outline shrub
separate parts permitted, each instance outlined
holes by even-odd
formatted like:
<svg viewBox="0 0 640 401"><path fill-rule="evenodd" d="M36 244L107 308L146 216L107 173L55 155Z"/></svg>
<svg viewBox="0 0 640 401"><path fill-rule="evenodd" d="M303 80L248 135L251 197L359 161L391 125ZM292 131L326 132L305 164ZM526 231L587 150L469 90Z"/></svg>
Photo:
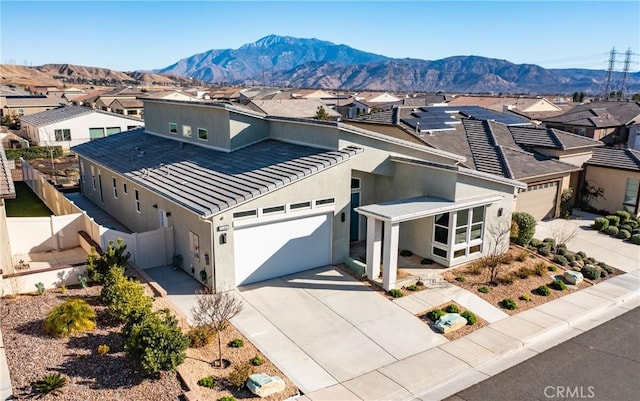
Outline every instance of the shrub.
<svg viewBox="0 0 640 401"><path fill-rule="evenodd" d="M242 339L236 338L237 339L233 339L228 345L233 348L240 348L244 346L244 343Z"/></svg>
<svg viewBox="0 0 640 401"><path fill-rule="evenodd" d="M185 351L189 343L189 338L183 334L175 319L167 310L159 312L141 315L138 322L132 323L126 331L126 336L124 345L126 354L133 362L137 364L142 372L148 375L156 374L160 371L172 371L183 362L186 356Z"/></svg>
<svg viewBox="0 0 640 401"><path fill-rule="evenodd" d="M436 263L431 259L427 258L423 258L420 263L423 265L431 264Z"/></svg>
<svg viewBox="0 0 640 401"><path fill-rule="evenodd" d="M479 275L483 273L484 269L482 262L479 260L477 260L473 262L467 267L467 270L470 274L475 275Z"/></svg>
<svg viewBox="0 0 640 401"><path fill-rule="evenodd" d="M412 284L406 287L406 289L410 291L418 291L419 289L419 288L416 284Z"/></svg>
<svg viewBox="0 0 640 401"><path fill-rule="evenodd" d="M88 256L86 270L87 275L90 280L99 282L103 282L105 276L113 266L125 267L131 255L129 252L125 252L127 247L122 238L118 238L116 243L113 241L109 241L107 250L100 256L96 254L94 249L92 249L92 253Z"/></svg>
<svg viewBox="0 0 640 401"><path fill-rule="evenodd" d="M547 267L545 263L541 261L539 263L538 261L534 267L534 271L536 275L542 277L545 273L547 271Z"/></svg>
<svg viewBox="0 0 640 401"><path fill-rule="evenodd" d="M557 266L553 265L549 265L548 268L549 271L553 272L557 271Z"/></svg>
<svg viewBox="0 0 640 401"><path fill-rule="evenodd" d="M550 288L545 285L541 285L543 286L538 287L535 291L538 295L545 296L547 296L551 294Z"/></svg>
<svg viewBox="0 0 640 401"><path fill-rule="evenodd" d="M620 217L615 215L609 215L605 217L609 222L609 226L618 226L620 222Z"/></svg>
<svg viewBox="0 0 640 401"><path fill-rule="evenodd" d="M402 291L399 289L392 289L388 291L388 293L391 297L396 298L402 297L403 295Z"/></svg>
<svg viewBox="0 0 640 401"><path fill-rule="evenodd" d="M477 322L477 318L475 314L472 312L467 310L463 312L462 311L461 316L464 317L467 321L467 325L473 325Z"/></svg>
<svg viewBox="0 0 640 401"><path fill-rule="evenodd" d="M631 237L631 233L627 230L623 229L620 229L618 233L618 238L625 240L630 238Z"/></svg>
<svg viewBox="0 0 640 401"><path fill-rule="evenodd" d="M529 245L530 245L536 248L540 246L542 243L543 242L535 238L532 238L530 241Z"/></svg>
<svg viewBox="0 0 640 401"><path fill-rule="evenodd" d="M548 245L552 248L556 246L556 240L550 237L547 237L543 239L543 243L549 244Z"/></svg>
<svg viewBox="0 0 640 401"><path fill-rule="evenodd" d="M555 280L551 283L551 287L556 290L561 291L563 291L567 289L566 285L563 280L558 279L556 280Z"/></svg>
<svg viewBox="0 0 640 401"><path fill-rule="evenodd" d="M460 313L460 310L458 306L454 304L450 304L445 308L445 312L448 313Z"/></svg>
<svg viewBox="0 0 640 401"><path fill-rule="evenodd" d="M609 226L605 231L608 235L615 236L617 236L619 232L619 231L618 227L613 226Z"/></svg>
<svg viewBox="0 0 640 401"><path fill-rule="evenodd" d="M46 290L44 284L41 282L39 282L35 284L35 286L39 295L43 296L46 294Z"/></svg>
<svg viewBox="0 0 640 401"><path fill-rule="evenodd" d="M482 293L487 293L489 292L489 288L485 286L481 286L483 287L478 288L478 291Z"/></svg>
<svg viewBox="0 0 640 401"><path fill-rule="evenodd" d="M413 256L413 252L405 249L400 251L400 256L405 257L409 257Z"/></svg>
<svg viewBox="0 0 640 401"><path fill-rule="evenodd" d="M567 266L568 265L568 261L566 257L558 254L556 254L553 259L554 262L559 264L563 266Z"/></svg>
<svg viewBox="0 0 640 401"><path fill-rule="evenodd" d="M594 219L594 222L591 227L599 231L603 231L607 229L609 226L609 221L607 218L603 217L598 217Z"/></svg>
<svg viewBox="0 0 640 401"><path fill-rule="evenodd" d="M576 259L575 255L573 254L567 253L569 254L564 255L568 262L570 263L575 261Z"/></svg>
<svg viewBox="0 0 640 401"><path fill-rule="evenodd" d="M517 272L517 276L521 279L525 279L535 273L534 272L533 270L525 266L521 266Z"/></svg>
<svg viewBox="0 0 640 401"><path fill-rule="evenodd" d="M583 259L587 262L586 263L592 264L596 263L596 262L595 258L591 257L587 257Z"/></svg>
<svg viewBox="0 0 640 401"><path fill-rule="evenodd" d="M524 246L528 245L535 233L536 220L531 214L524 212L516 212L512 214L512 221L518 226L517 233L517 237L513 240L516 244Z"/></svg>
<svg viewBox="0 0 640 401"><path fill-rule="evenodd" d="M619 226L620 231L621 230L625 230L631 232L632 230L631 226L627 224L623 224Z"/></svg>
<svg viewBox="0 0 640 401"><path fill-rule="evenodd" d="M51 154L48 148L51 148L53 152L53 157L56 158L63 156L63 150L61 146L44 147L38 146L34 146L27 148L14 148L5 150L6 155L8 160L18 160L23 157L26 160L30 160L38 158L50 158Z"/></svg>
<svg viewBox="0 0 640 401"><path fill-rule="evenodd" d="M531 296L528 294L524 294L520 296L519 299L527 302L531 300Z"/></svg>
<svg viewBox="0 0 640 401"><path fill-rule="evenodd" d="M638 234L640 234L640 228L635 228L637 229L633 229L631 233L633 235L631 236Z"/></svg>
<svg viewBox="0 0 640 401"><path fill-rule="evenodd" d="M50 311L45 320L45 331L51 334L57 338L66 337L73 333L94 330L96 323L96 313L88 303L81 299L69 299L62 304L57 306Z"/></svg>
<svg viewBox="0 0 640 401"><path fill-rule="evenodd" d="M106 344L102 344L97 346L97 353L100 355L104 355L110 352L110 347Z"/></svg>
<svg viewBox="0 0 640 401"><path fill-rule="evenodd" d="M506 253L500 256L500 263L503 264L509 265L510 264L514 261L514 259L513 255L509 253Z"/></svg>
<svg viewBox="0 0 640 401"><path fill-rule="evenodd" d="M516 260L520 262L523 262L527 260L530 254L526 251L520 251L515 257Z"/></svg>
<svg viewBox="0 0 640 401"><path fill-rule="evenodd" d="M556 255L565 256L566 256L567 252L566 246L558 246L556 249Z"/></svg>
<svg viewBox="0 0 640 401"><path fill-rule="evenodd" d="M589 279L592 280L596 280L600 278L602 274L602 269L597 266L591 265L585 265L580 271L583 275L584 277Z"/></svg>
<svg viewBox="0 0 640 401"><path fill-rule="evenodd" d="M229 374L228 378L229 384L239 390L243 387L254 370L252 364L244 363L239 365L234 366L233 371Z"/></svg>
<svg viewBox="0 0 640 401"><path fill-rule="evenodd" d="M39 398L48 394L57 395L63 391L61 389L67 384L67 380L59 373L52 373L44 376L40 379L35 382L33 386L36 393L40 394Z"/></svg>
<svg viewBox="0 0 640 401"><path fill-rule="evenodd" d="M198 380L197 384L200 386L208 388L213 388L215 384L215 378L211 376L207 377L205 377Z"/></svg>
<svg viewBox="0 0 640 401"><path fill-rule="evenodd" d="M612 266L610 266L603 262L599 262L597 265L604 271L608 273L608 274L612 274L616 271L615 270Z"/></svg>
<svg viewBox="0 0 640 401"><path fill-rule="evenodd" d="M551 252L551 248L548 246L542 246L537 249L538 254L542 256L549 256Z"/></svg>
<svg viewBox="0 0 640 401"><path fill-rule="evenodd" d="M254 366L259 366L263 364L264 362L263 358L259 357L261 356L256 355L255 357L250 360L250 363Z"/></svg>
<svg viewBox="0 0 640 401"><path fill-rule="evenodd" d="M628 225L632 230L638 228L640 225L636 220L631 219L627 221L626 220L625 225Z"/></svg>
<svg viewBox="0 0 640 401"><path fill-rule="evenodd" d="M195 348L200 348L205 346L210 343L211 339L214 334L210 328L204 325L192 327L186 334L190 341L190 347Z"/></svg>
<svg viewBox="0 0 640 401"><path fill-rule="evenodd" d="M630 213L624 210L619 210L614 213L614 215L619 217L620 224L623 224L627 222L631 217Z"/></svg>
<svg viewBox="0 0 640 401"><path fill-rule="evenodd" d="M434 322L438 320L439 318L445 314L445 313L443 310L439 309L435 309L430 311L426 313L426 315L428 319Z"/></svg>
<svg viewBox="0 0 640 401"><path fill-rule="evenodd" d="M500 284L507 285L511 284L516 280L517 276L515 273L511 272L498 276L497 280Z"/></svg>
<svg viewBox="0 0 640 401"><path fill-rule="evenodd" d="M635 234L631 236L631 239L630 239L633 244L640 245L640 232L639 234Z"/></svg>
<svg viewBox="0 0 640 401"><path fill-rule="evenodd" d="M578 260L582 260L586 258L587 257L586 253L582 252L584 251L580 251L576 253L576 259L581 258Z"/></svg>
<svg viewBox="0 0 640 401"><path fill-rule="evenodd" d="M462 276L457 276L455 279L456 281L461 282L461 283L466 281L466 278Z"/></svg>
<svg viewBox="0 0 640 401"><path fill-rule="evenodd" d="M517 308L517 304L516 303L513 299L509 298L507 298L501 301L501 306L506 309L510 310L514 310Z"/></svg>
<svg viewBox="0 0 640 401"><path fill-rule="evenodd" d="M232 395L225 395L218 399L218 401L237 401L236 398Z"/></svg>
<svg viewBox="0 0 640 401"><path fill-rule="evenodd" d="M146 314L151 313L153 299L145 294L145 288L141 283L125 278L123 275L117 278L114 278L114 282L109 285L105 285L101 292L101 297L108 305L109 314L116 319L122 322L126 321L131 314ZM109 280L110 273L106 278Z"/></svg>

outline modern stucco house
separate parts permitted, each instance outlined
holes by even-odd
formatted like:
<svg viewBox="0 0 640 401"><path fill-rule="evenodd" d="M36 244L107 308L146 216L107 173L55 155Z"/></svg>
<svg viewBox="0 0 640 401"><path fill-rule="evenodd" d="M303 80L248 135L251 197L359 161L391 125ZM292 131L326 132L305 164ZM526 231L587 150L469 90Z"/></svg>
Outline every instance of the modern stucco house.
<svg viewBox="0 0 640 401"><path fill-rule="evenodd" d="M351 241L367 240L367 276L377 280L382 260L384 289L395 288L398 250L407 249L448 266L461 264L487 253L491 239L487 227L510 221L516 191L527 186L516 180L463 167L463 156L339 123L270 116L227 104L186 102L146 98L145 102L145 127L83 144L72 148L80 157L82 193L133 231L144 231L173 224L176 252L182 256L182 268L216 290L242 285L325 265L343 263L348 256Z"/></svg>

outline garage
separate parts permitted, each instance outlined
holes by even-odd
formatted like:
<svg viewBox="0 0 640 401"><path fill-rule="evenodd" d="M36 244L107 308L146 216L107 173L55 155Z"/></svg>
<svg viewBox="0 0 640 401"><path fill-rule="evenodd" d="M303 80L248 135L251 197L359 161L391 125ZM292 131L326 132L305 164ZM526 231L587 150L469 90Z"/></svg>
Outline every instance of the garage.
<svg viewBox="0 0 640 401"><path fill-rule="evenodd" d="M234 228L235 277L237 286L244 285L331 264L332 222L332 213L329 213L283 220L273 221L238 227Z"/></svg>
<svg viewBox="0 0 640 401"><path fill-rule="evenodd" d="M556 204L558 195L559 181L553 181L551 182L528 185L527 190L520 190L517 196L516 207L516 211L522 212L526 212L534 216L538 221L555 217Z"/></svg>

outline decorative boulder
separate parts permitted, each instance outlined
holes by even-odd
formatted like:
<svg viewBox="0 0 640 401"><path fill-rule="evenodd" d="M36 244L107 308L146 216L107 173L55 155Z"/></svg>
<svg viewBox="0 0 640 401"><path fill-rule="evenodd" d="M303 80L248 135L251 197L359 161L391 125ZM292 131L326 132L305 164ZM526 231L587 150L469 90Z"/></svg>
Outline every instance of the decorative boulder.
<svg viewBox="0 0 640 401"><path fill-rule="evenodd" d="M583 275L582 273L577 271L568 270L564 272L563 276L565 280L571 284L576 285L580 284L584 279Z"/></svg>
<svg viewBox="0 0 640 401"><path fill-rule="evenodd" d="M447 313L439 318L435 323L435 327L444 334L452 332L457 330L467 325L467 320L458 313Z"/></svg>
<svg viewBox="0 0 640 401"><path fill-rule="evenodd" d="M264 373L259 373L250 375L247 381L246 385L249 390L256 395L262 398L285 390L285 385L284 381L280 378L276 376L270 376Z"/></svg>

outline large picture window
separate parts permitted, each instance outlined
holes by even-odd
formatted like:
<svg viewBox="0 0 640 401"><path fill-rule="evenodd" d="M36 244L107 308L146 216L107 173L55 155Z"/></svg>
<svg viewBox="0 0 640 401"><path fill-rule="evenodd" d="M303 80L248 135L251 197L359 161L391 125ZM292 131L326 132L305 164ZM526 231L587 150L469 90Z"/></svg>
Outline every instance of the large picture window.
<svg viewBox="0 0 640 401"><path fill-rule="evenodd" d="M638 202L638 196L640 184L640 179L627 178L625 194L623 204L623 209L633 214L637 213L636 212L636 206Z"/></svg>
<svg viewBox="0 0 640 401"><path fill-rule="evenodd" d="M57 141L70 141L71 139L70 129L55 129L54 133L56 142Z"/></svg>
<svg viewBox="0 0 640 401"><path fill-rule="evenodd" d="M434 224L432 254L442 258L448 259L452 251L454 258L467 257L475 253L481 252L482 248L484 221L484 205L470 209L460 210L455 212L439 214L434 217Z"/></svg>

